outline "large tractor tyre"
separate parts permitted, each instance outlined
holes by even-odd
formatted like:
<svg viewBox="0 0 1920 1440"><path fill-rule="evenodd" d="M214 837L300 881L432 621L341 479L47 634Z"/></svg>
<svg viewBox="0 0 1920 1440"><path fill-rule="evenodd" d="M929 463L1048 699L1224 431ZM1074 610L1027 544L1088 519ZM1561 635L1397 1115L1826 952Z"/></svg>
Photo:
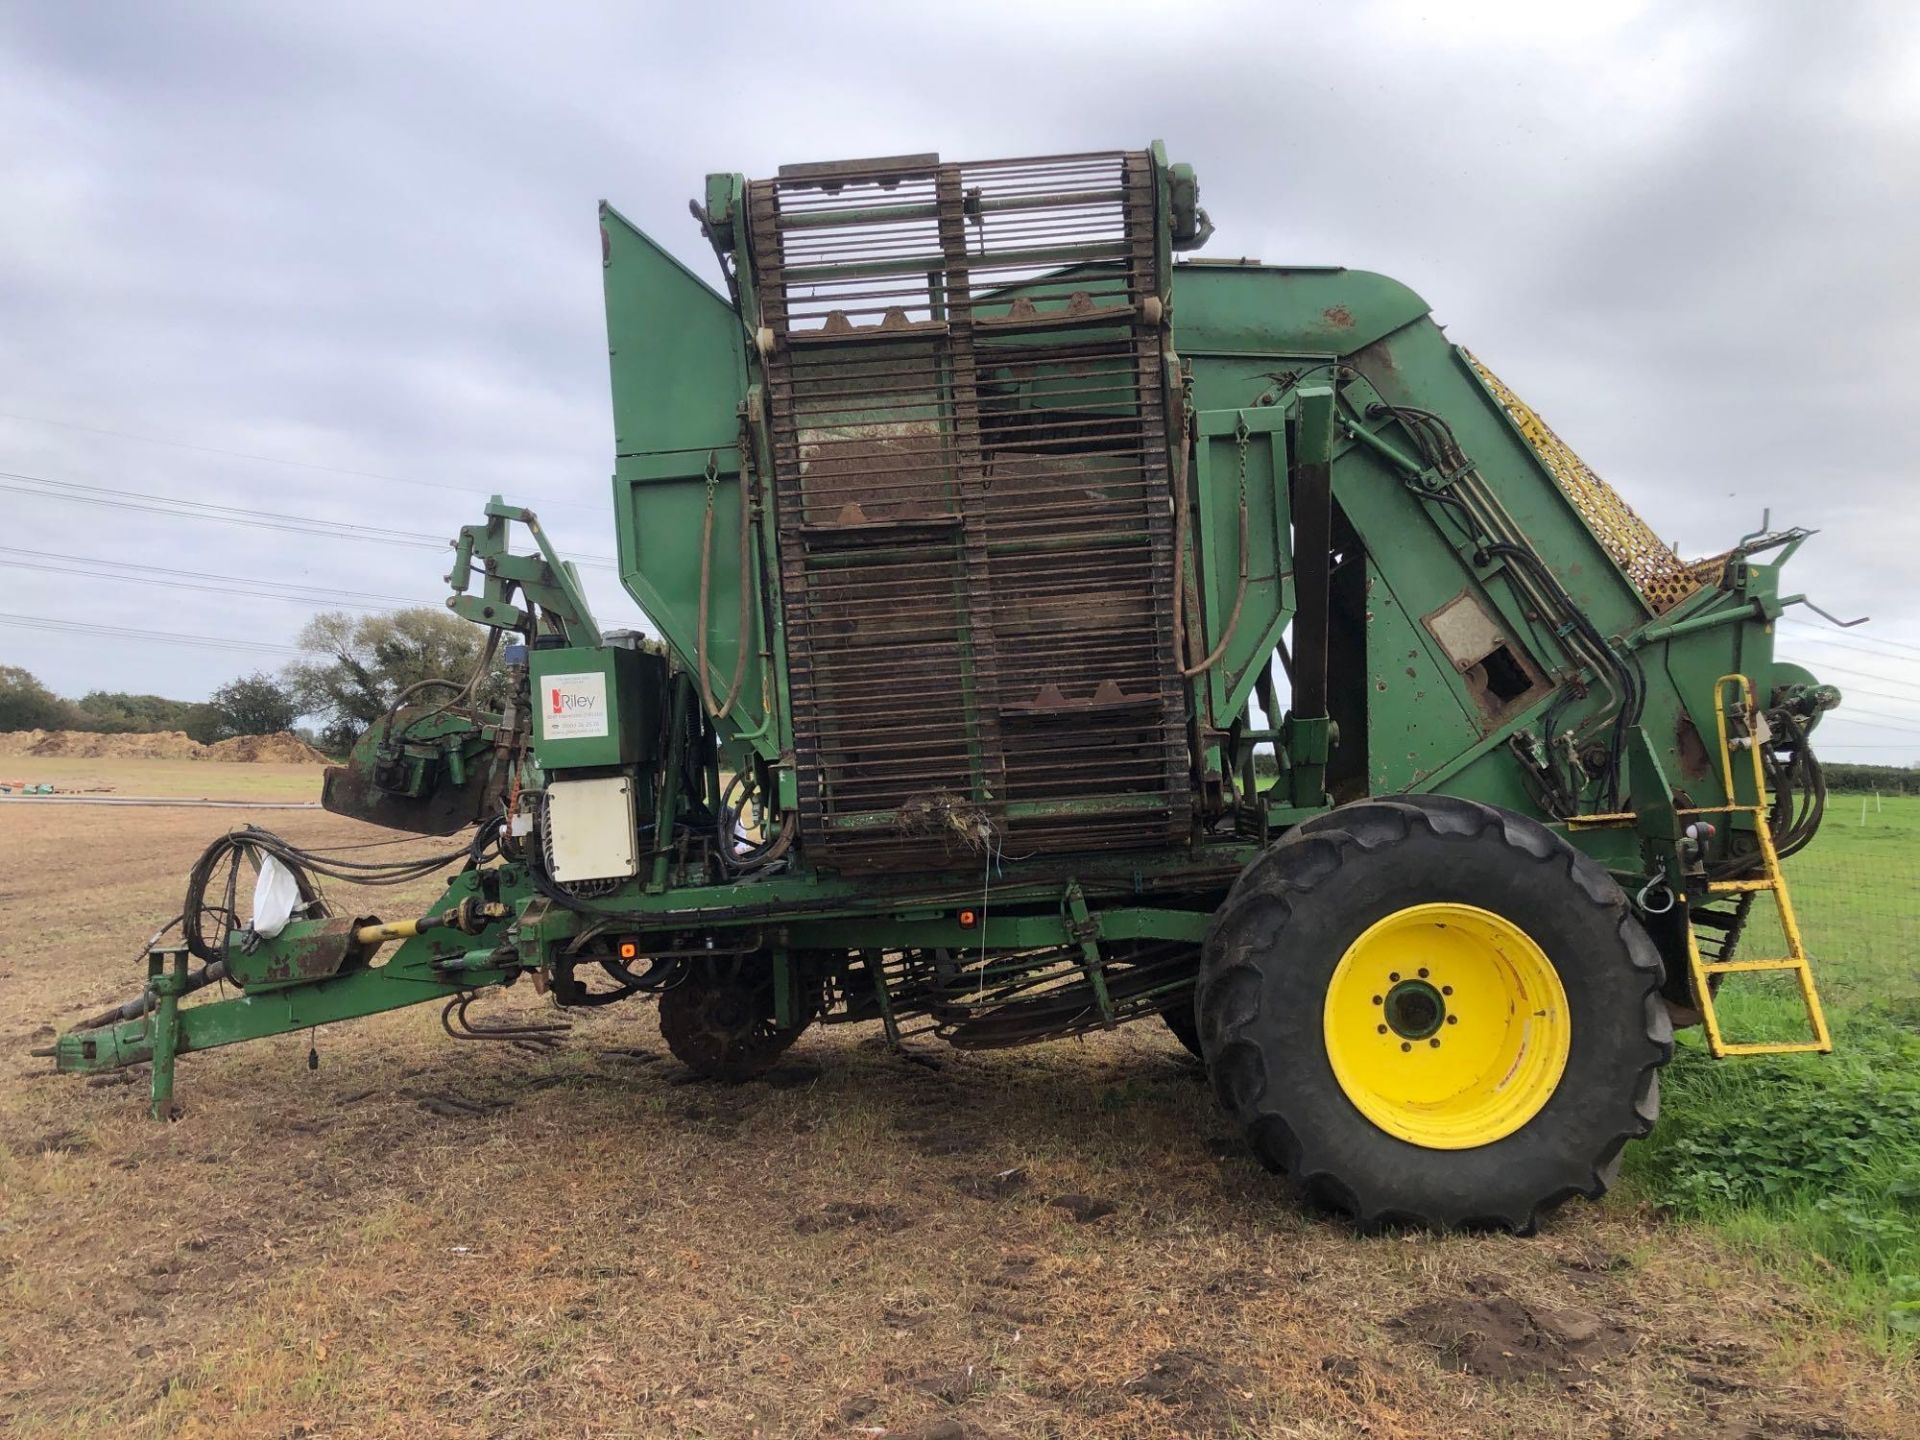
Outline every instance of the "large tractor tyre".
<svg viewBox="0 0 1920 1440"><path fill-rule="evenodd" d="M806 1028L811 1016L784 1027L777 1024L774 987L770 966L751 961L729 965L721 963L693 964L682 978L661 992L658 1005L660 1032L673 1056L703 1078L730 1083L746 1082L770 1068Z"/></svg>
<svg viewBox="0 0 1920 1440"><path fill-rule="evenodd" d="M1192 993L1182 993L1175 1002L1160 1012L1161 1018L1170 1032L1189 1053L1197 1059L1205 1059L1200 1041L1199 1024Z"/></svg>
<svg viewBox="0 0 1920 1440"><path fill-rule="evenodd" d="M1364 1229L1407 1223L1437 1228L1501 1227L1528 1234L1543 1213L1573 1195L1599 1196L1613 1180L1626 1141L1649 1133L1658 1112L1658 1071L1673 1051L1659 957L1618 887L1599 866L1536 822L1486 805L1445 797L1356 802L1295 831L1248 866L1216 917L1204 947L1197 997L1201 1044L1216 1094L1266 1166L1292 1176L1314 1200L1351 1214Z"/></svg>
<svg viewBox="0 0 1920 1440"><path fill-rule="evenodd" d="M1231 889L1226 904L1230 904L1250 877L1259 873L1285 842L1326 830L1342 828L1360 806L1394 804L1460 817L1475 816L1490 810L1503 816L1511 813L1474 801L1442 793L1409 792L1374 797L1342 805L1314 817L1286 832L1281 841L1258 857L1243 870Z"/></svg>

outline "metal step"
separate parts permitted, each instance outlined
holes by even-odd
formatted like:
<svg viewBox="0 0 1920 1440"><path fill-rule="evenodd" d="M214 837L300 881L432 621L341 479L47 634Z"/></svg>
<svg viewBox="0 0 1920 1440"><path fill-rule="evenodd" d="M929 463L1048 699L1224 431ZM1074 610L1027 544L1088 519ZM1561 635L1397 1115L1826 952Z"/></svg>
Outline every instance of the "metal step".
<svg viewBox="0 0 1920 1440"><path fill-rule="evenodd" d="M1725 805L1685 810L1686 815L1748 816L1755 832L1761 872L1758 876L1708 882L1707 894L1738 896L1735 923L1722 934L1719 956L1724 957L1736 940L1752 897L1766 893L1773 897L1788 950L1787 956L1740 960L1708 957L1702 950L1693 912L1688 910L1686 931L1690 976L1695 1006L1700 1011L1710 1054L1714 1056L1831 1052L1832 1041L1801 936L1770 825L1765 776L1759 747L1747 742L1743 747L1752 760L1752 803L1740 803L1732 757L1736 728L1745 741L1750 718L1758 713L1752 683L1745 675L1728 675L1716 681L1714 700ZM1795 977L1813 1038L1803 1042L1728 1042L1721 1028L1712 976L1791 972Z"/></svg>

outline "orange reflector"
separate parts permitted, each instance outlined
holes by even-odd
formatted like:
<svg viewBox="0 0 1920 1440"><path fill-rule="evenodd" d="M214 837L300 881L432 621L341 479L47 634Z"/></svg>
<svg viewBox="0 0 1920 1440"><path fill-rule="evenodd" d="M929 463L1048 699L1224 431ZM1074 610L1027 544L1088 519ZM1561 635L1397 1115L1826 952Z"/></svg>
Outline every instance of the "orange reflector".
<svg viewBox="0 0 1920 1440"><path fill-rule="evenodd" d="M963 909L958 912L958 923L962 929L973 929L978 925L979 919L977 912L971 909Z"/></svg>
<svg viewBox="0 0 1920 1440"><path fill-rule="evenodd" d="M633 942L621 942L618 948L620 958L624 960L636 958L637 953L637 945Z"/></svg>

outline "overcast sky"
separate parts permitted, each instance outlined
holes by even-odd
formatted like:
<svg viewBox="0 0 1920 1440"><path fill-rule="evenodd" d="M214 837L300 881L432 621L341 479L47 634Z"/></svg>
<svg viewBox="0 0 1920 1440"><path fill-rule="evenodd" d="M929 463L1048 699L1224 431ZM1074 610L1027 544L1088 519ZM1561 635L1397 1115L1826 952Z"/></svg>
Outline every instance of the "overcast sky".
<svg viewBox="0 0 1920 1440"><path fill-rule="evenodd" d="M17 493L56 481L449 537L491 490L533 504L571 554L611 557L611 441L594 202L604 196L709 277L714 265L685 210L709 169L765 174L785 162L928 150L961 159L1139 145L1156 136L1197 169L1218 231L1207 253L1377 269L1402 279L1687 554L1720 550L1761 519L1820 528L1788 577L1830 611L1875 618L1849 635L1783 626L1782 646L1855 695L1822 734L1831 759L1920 761L1920 497L1920 7L1806 3L1183 5L756 6L31 4L0 0L0 481L0 613L285 647L316 603L149 584L220 576L438 604L444 553ZM190 697L288 655L39 630L0 619L0 655L72 696L98 686ZM637 623L610 569L588 570L604 625Z"/></svg>

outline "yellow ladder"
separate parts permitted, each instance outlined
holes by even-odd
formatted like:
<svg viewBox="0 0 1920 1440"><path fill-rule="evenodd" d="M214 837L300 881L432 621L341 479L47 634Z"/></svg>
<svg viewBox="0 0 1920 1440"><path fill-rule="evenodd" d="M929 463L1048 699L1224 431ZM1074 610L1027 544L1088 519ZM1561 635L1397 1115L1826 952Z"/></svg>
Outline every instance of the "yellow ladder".
<svg viewBox="0 0 1920 1440"><path fill-rule="evenodd" d="M1763 873L1759 878L1708 882L1709 895L1733 895L1767 892L1774 897L1788 953L1783 958L1708 961L1703 958L1690 916L1685 927L1692 990L1702 1017L1711 1056L1831 1052L1832 1041L1802 940L1770 826L1768 799L1758 731L1760 720L1752 683L1744 674L1722 676L1715 684L1714 704L1725 805L1682 810L1680 815L1751 815L1758 843ZM1814 1038L1810 1041L1727 1043L1723 1038L1715 1008L1710 978L1719 974L1790 972L1795 976ZM1754 804L1738 804L1732 749L1743 743L1751 759ZM1738 737L1731 735L1730 717L1740 714L1747 733Z"/></svg>

